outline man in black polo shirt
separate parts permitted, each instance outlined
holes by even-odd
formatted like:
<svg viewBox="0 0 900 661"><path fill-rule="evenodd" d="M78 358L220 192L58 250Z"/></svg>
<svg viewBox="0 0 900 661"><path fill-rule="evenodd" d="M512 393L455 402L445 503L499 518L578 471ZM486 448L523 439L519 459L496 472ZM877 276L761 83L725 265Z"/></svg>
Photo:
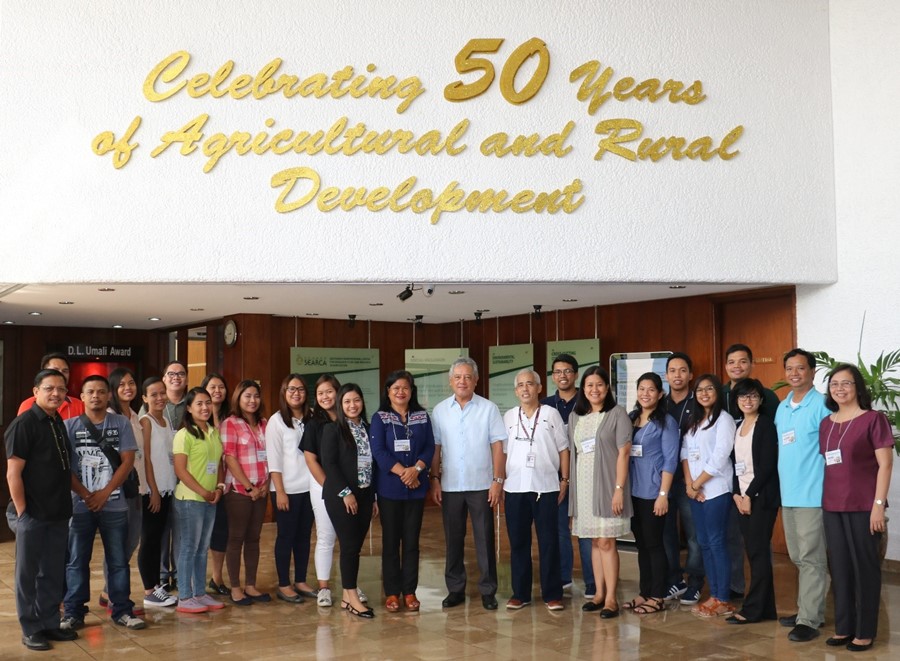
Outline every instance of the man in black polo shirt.
<svg viewBox="0 0 900 661"><path fill-rule="evenodd" d="M60 371L49 369L38 373L34 382L35 403L10 424L5 434L8 463L7 480L17 516L15 579L17 612L23 633L22 643L31 650L47 650L51 648L49 640L76 640L77 632L60 630L59 605L64 586L65 562L69 519L72 515L70 451L65 427L57 411L66 396L66 380Z"/></svg>

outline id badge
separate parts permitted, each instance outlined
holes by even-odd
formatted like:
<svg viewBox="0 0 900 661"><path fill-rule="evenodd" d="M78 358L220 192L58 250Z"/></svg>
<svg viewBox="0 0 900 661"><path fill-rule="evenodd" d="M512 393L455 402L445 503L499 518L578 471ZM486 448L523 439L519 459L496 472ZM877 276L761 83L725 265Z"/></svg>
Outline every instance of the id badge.
<svg viewBox="0 0 900 661"><path fill-rule="evenodd" d="M630 457L642 457L642 449L643 451L642 445L636 445L632 444L630 452Z"/></svg>
<svg viewBox="0 0 900 661"><path fill-rule="evenodd" d="M118 499L121 492L121 488L116 488L110 495L108 499L110 501L116 500Z"/></svg>
<svg viewBox="0 0 900 661"><path fill-rule="evenodd" d="M218 466L216 462L207 462L206 467L206 475L216 475Z"/></svg>
<svg viewBox="0 0 900 661"><path fill-rule="evenodd" d="M169 461L171 466L174 466L174 453L168 453L168 455Z"/></svg>
<svg viewBox="0 0 900 661"><path fill-rule="evenodd" d="M409 439L396 439L394 443L394 452L411 452L411 443Z"/></svg>
<svg viewBox="0 0 900 661"><path fill-rule="evenodd" d="M584 439L581 443L582 451L584 453L591 453L595 452L596 438L594 437L588 439Z"/></svg>
<svg viewBox="0 0 900 661"><path fill-rule="evenodd" d="M828 466L833 465L837 465L842 463L841 451L839 448L834 450L828 451L825 453L826 465Z"/></svg>
<svg viewBox="0 0 900 661"><path fill-rule="evenodd" d="M699 448L689 448L688 456L690 461L701 461L701 453Z"/></svg>
<svg viewBox="0 0 900 661"><path fill-rule="evenodd" d="M740 477L744 475L746 471L746 466L745 462L736 462L734 465L735 475Z"/></svg>
<svg viewBox="0 0 900 661"><path fill-rule="evenodd" d="M81 462L84 467L93 468L99 468L101 463L100 457L95 455L86 455L82 457Z"/></svg>
<svg viewBox="0 0 900 661"><path fill-rule="evenodd" d="M795 432L793 429L782 434L782 445L788 445L794 443L796 439Z"/></svg>
<svg viewBox="0 0 900 661"><path fill-rule="evenodd" d="M262 462L268 461L267 460L267 451L265 450L257 450L257 461Z"/></svg>
<svg viewBox="0 0 900 661"><path fill-rule="evenodd" d="M526 468L534 468L536 463L536 454L532 452L526 455Z"/></svg>

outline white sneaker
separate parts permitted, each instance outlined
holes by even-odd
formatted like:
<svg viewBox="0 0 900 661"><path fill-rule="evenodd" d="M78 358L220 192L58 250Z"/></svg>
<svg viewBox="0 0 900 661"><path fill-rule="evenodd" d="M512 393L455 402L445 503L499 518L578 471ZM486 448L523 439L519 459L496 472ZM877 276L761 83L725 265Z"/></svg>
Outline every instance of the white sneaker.
<svg viewBox="0 0 900 661"><path fill-rule="evenodd" d="M144 621L127 613L124 613L114 621L118 625L126 627L127 629L134 630L144 629L146 625Z"/></svg>
<svg viewBox="0 0 900 661"><path fill-rule="evenodd" d="M364 592L358 587L356 588L359 600L363 603L368 603L368 599Z"/></svg>
<svg viewBox="0 0 900 661"><path fill-rule="evenodd" d="M143 602L145 607L167 607L175 605L178 601L177 598L168 593L162 585L156 587L152 593L144 596Z"/></svg>
<svg viewBox="0 0 900 661"><path fill-rule="evenodd" d="M317 605L321 607L332 607L332 596L330 588L320 588L317 593Z"/></svg>

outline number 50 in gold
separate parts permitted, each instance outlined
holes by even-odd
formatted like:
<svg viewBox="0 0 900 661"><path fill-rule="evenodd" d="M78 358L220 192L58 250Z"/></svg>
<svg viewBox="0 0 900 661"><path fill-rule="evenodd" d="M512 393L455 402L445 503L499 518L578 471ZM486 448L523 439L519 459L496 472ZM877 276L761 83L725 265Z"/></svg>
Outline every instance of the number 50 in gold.
<svg viewBox="0 0 900 661"><path fill-rule="evenodd" d="M542 86L549 72L550 54L544 41L535 37L519 45L506 60L500 75L500 90L503 97L510 103L519 105L526 102L536 95ZM489 59L472 57L475 53L497 53L504 39L472 39L460 50L455 59L456 70L461 74L476 71L482 71L483 75L473 83L454 82L445 86L444 95L448 101L458 102L473 98L482 94L489 89L495 77L494 64ZM539 58L537 67L528 83L518 92L515 88L515 78L522 65L535 54Z"/></svg>

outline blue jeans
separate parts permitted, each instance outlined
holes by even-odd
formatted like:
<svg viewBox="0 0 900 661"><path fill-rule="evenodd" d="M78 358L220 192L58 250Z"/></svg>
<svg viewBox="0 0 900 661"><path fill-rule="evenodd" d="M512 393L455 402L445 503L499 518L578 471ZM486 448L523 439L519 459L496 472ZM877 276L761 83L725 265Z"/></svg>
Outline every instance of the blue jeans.
<svg viewBox="0 0 900 661"><path fill-rule="evenodd" d="M208 550L216 511L215 505L205 502L173 498L173 504L177 514L176 518L179 534L179 555L177 559L177 565L179 569L179 578L178 591L180 600L202 596L205 592Z"/></svg>
<svg viewBox="0 0 900 661"><path fill-rule="evenodd" d="M730 559L727 541L730 513L735 506L730 491L701 503L695 500L691 501L692 510L697 538L700 545L711 597L727 602L730 597Z"/></svg>
<svg viewBox="0 0 900 661"><path fill-rule="evenodd" d="M558 532L560 552L560 564L562 581L564 585L572 582L573 566L573 552L572 535L569 525L568 507L569 501L568 490L558 509ZM595 585L591 556L591 540L579 538L578 543L582 569L582 576L587 587Z"/></svg>
<svg viewBox="0 0 900 661"><path fill-rule="evenodd" d="M67 591L64 599L65 615L83 619L88 612L87 604L90 600L90 565L96 533L100 531L108 573L108 593L112 608L112 618L116 619L123 614L132 614L133 603L130 599L130 570L126 550L128 531L128 515L127 511L115 512L102 511L76 514L72 516L69 532L69 558L66 570Z"/></svg>
<svg viewBox="0 0 900 661"><path fill-rule="evenodd" d="M703 586L704 576L703 557L696 536L690 499L686 496L686 487L683 479L675 479L672 485L669 496L669 510L667 514L663 540L669 565L669 585L674 585L684 580L684 573L688 574L687 581L689 588L700 590ZM678 518L687 543L687 556L684 568L682 568L680 560L680 541L678 525Z"/></svg>

